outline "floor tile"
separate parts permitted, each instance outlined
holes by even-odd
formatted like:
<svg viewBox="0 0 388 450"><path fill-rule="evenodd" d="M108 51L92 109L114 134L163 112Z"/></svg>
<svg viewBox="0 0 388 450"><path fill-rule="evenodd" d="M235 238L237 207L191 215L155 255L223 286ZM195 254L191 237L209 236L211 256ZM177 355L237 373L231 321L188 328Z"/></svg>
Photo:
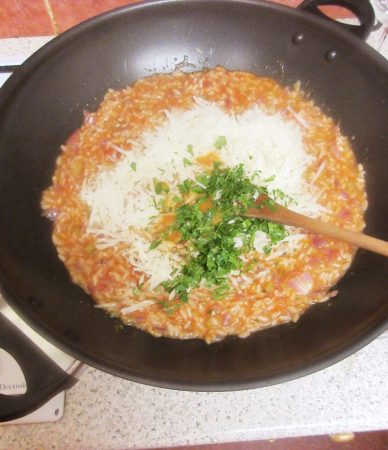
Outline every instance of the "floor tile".
<svg viewBox="0 0 388 450"><path fill-rule="evenodd" d="M330 17L337 19L349 18L353 18L354 17L353 13L346 9L339 6L332 6L327 5L320 7L320 10Z"/></svg>
<svg viewBox="0 0 388 450"><path fill-rule="evenodd" d="M31 36L41 36L54 34L54 29L45 5L44 0L0 0L0 38Z"/></svg>
<svg viewBox="0 0 388 450"><path fill-rule="evenodd" d="M337 6L323 6L319 8L327 15L333 18L339 19L353 17L353 14L348 10L344 8ZM271 0L277 3L292 7L297 7L301 2L302 4L302 0Z"/></svg>
<svg viewBox="0 0 388 450"><path fill-rule="evenodd" d="M258 441L231 443L190 446L159 448L153 450L388 450L388 430L381 431L356 433L353 439L348 442L339 443L334 441L328 436L318 436L281 439L269 441Z"/></svg>
<svg viewBox="0 0 388 450"><path fill-rule="evenodd" d="M118 7L133 3L138 0L67 0L48 0L55 20L58 31L62 32L71 27L91 17Z"/></svg>
<svg viewBox="0 0 388 450"><path fill-rule="evenodd" d="M114 8L129 4L140 0L0 0L0 38L10 37L29 36L49 35L64 31L69 28L86 19ZM332 17L339 18L351 17L351 14L345 9L333 6L328 6L324 8L326 13ZM274 0L275 2L294 7L299 4L302 0ZM53 18L54 24L50 20L50 14ZM46 5L51 10L49 15Z"/></svg>

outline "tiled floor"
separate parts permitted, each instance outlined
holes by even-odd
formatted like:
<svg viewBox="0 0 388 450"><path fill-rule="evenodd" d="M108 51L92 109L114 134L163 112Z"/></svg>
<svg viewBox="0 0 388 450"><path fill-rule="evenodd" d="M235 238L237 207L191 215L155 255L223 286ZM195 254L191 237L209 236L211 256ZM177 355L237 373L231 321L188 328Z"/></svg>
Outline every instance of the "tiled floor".
<svg viewBox="0 0 388 450"><path fill-rule="evenodd" d="M2 0L0 3L0 38L9 37L27 36L48 35L54 34L55 31L53 27L52 22L47 12L46 4L44 0Z"/></svg>
<svg viewBox="0 0 388 450"><path fill-rule="evenodd" d="M96 15L127 4L134 3L140 0L0 0L0 38L28 36L41 36L57 34L62 32L80 22ZM344 17L349 16L349 12L343 9L329 6L324 10L334 17ZM302 0L273 0L291 7L297 6Z"/></svg>
<svg viewBox="0 0 388 450"><path fill-rule="evenodd" d="M334 441L329 437L325 436L308 437L302 438L286 439L282 439L271 441L261 441L240 443L220 444L198 446L180 447L172 447L168 449L154 449L157 450L388 450L388 431L383 431L379 432L361 433L355 435L351 441L338 443Z"/></svg>
<svg viewBox="0 0 388 450"><path fill-rule="evenodd" d="M112 9L127 5L131 3L135 3L136 0L84 0L80 1L70 0L47 0L47 3L51 9L52 13L58 32L61 32L84 20Z"/></svg>

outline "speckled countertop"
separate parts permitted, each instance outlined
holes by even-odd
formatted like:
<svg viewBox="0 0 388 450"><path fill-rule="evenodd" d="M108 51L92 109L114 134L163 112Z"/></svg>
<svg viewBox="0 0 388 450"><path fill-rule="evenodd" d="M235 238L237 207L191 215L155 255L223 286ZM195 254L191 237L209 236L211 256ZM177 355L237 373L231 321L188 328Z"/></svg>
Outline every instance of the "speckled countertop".
<svg viewBox="0 0 388 450"><path fill-rule="evenodd" d="M80 381L67 394L64 415L58 422L47 424L5 426L0 429L0 448L6 450L27 449L102 449L145 448L178 445L274 438L278 437L326 434L341 432L388 429L388 384L386 380L388 369L388 334L384 333L381 337L357 353L329 368L312 375L280 385L253 390L223 393L200 393L168 390L146 386L120 379L88 367L80 376Z"/></svg>
<svg viewBox="0 0 388 450"><path fill-rule="evenodd" d="M219 393L200 393L168 390L141 385L112 376L87 366L80 375L80 380L67 394L64 414L60 420L53 423L28 425L10 425L0 428L0 449L96 449L147 448L178 445L276 438L280 437L328 434L340 432L388 429L388 384L386 380L388 372L388 332L357 353L337 364L312 375L276 386L246 391ZM48 41L49 37L0 40L0 57L12 57L16 54L27 56ZM375 46L378 38L376 33L368 42ZM388 58L388 41L381 52Z"/></svg>

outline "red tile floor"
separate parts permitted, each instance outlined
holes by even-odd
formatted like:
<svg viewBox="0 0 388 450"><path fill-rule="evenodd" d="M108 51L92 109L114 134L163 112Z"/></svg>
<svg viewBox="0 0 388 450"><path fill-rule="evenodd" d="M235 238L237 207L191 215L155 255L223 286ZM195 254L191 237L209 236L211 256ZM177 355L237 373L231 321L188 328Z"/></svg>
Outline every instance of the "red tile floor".
<svg viewBox="0 0 388 450"><path fill-rule="evenodd" d="M36 36L41 36L58 34L78 23L91 17L104 12L140 0L8 0L0 0L0 38ZM347 450L388 450L388 430L379 432L359 433L349 442L343 443L338 443L326 436L286 439L282 439L271 442L265 441L209 445L203 446L179 447L179 449L194 450L330 450L334 449ZM349 12L341 8L329 6L324 8L327 14L337 18L349 16ZM297 6L302 0L273 0L289 6ZM177 450L177 447L169 450Z"/></svg>
<svg viewBox="0 0 388 450"><path fill-rule="evenodd" d="M321 436L300 438L282 439L271 441L260 441L240 443L218 444L198 446L176 447L171 447L168 450L388 450L388 431L386 432L373 432L356 434L352 441L339 443L334 441L329 436ZM160 448L154 450L167 450Z"/></svg>
<svg viewBox="0 0 388 450"><path fill-rule="evenodd" d="M57 34L86 19L109 10L135 2L140 0L0 0L0 38L30 36L40 36ZM325 11L334 17L344 17L349 16L349 12L341 8L328 6ZM303 0L273 0L289 6L296 6Z"/></svg>

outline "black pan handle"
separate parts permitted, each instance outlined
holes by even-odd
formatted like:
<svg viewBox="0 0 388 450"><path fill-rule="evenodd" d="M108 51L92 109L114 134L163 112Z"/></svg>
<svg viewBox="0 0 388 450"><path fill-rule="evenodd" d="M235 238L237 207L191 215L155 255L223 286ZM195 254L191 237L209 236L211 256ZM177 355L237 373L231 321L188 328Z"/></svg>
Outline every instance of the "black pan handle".
<svg viewBox="0 0 388 450"><path fill-rule="evenodd" d="M20 66L18 65L9 65L5 66L0 66L0 73L10 73L10 74L17 70Z"/></svg>
<svg viewBox="0 0 388 450"><path fill-rule="evenodd" d="M17 395L8 395L0 394L0 422L5 422L19 418L33 411L43 405L49 400L60 392L73 386L78 381L60 368L46 355L41 350L4 316L0 313L0 347L12 355L20 366L25 377L27 386L27 390L25 394Z"/></svg>
<svg viewBox="0 0 388 450"><path fill-rule="evenodd" d="M297 7L300 9L335 23L342 28L352 33L361 39L365 40L373 29L375 21L375 16L373 8L369 1L370 0L305 0ZM359 25L352 25L339 22L329 17L322 12L318 7L323 5L338 6L343 7L351 11L358 19L360 23Z"/></svg>

